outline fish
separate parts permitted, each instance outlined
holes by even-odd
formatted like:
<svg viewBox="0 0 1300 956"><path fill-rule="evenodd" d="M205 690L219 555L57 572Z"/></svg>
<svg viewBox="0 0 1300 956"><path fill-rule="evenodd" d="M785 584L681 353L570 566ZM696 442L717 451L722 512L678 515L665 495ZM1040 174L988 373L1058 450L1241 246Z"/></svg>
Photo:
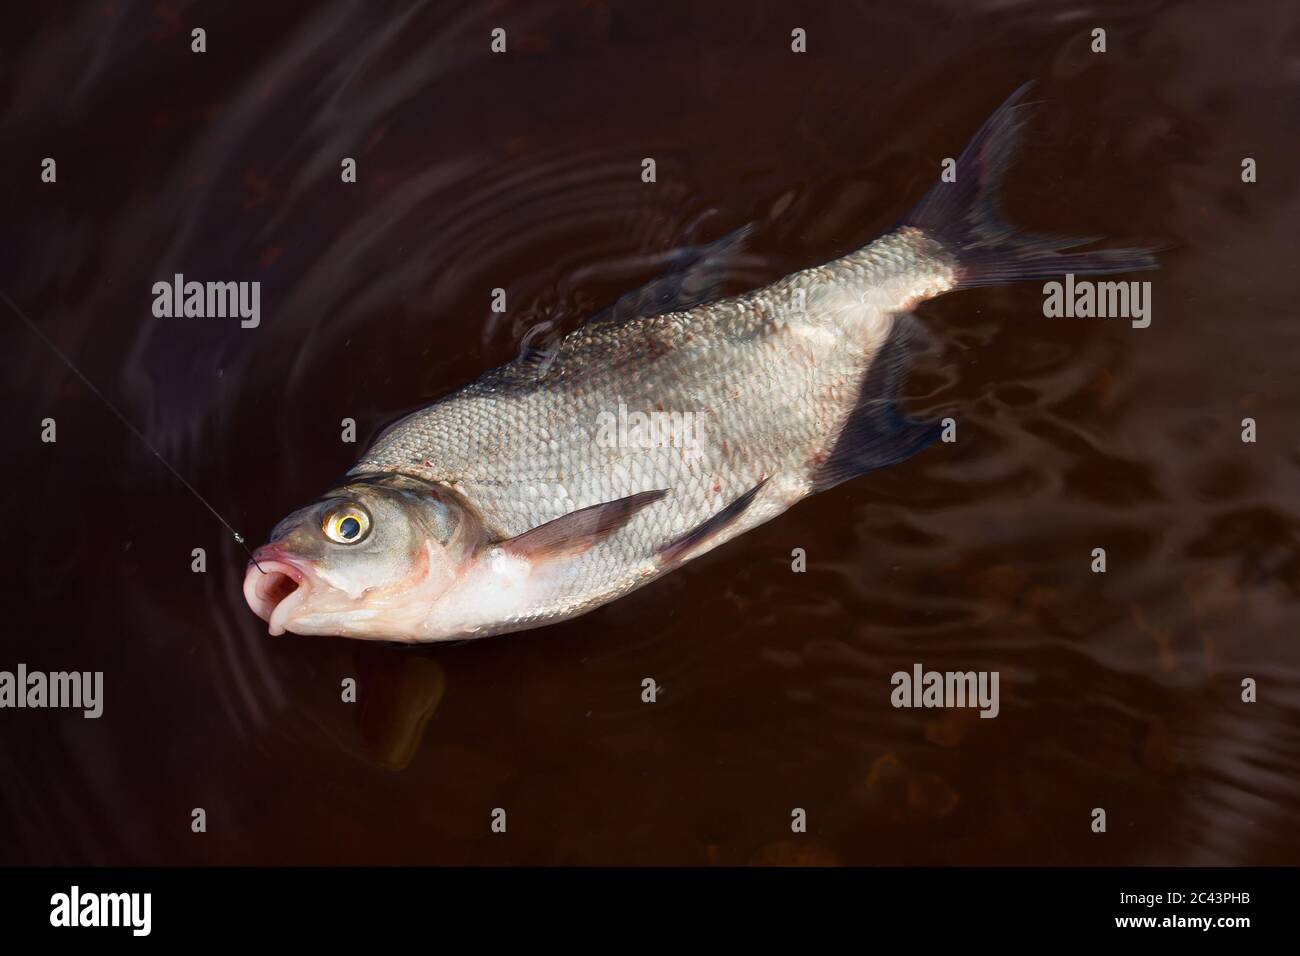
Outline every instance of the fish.
<svg viewBox="0 0 1300 956"><path fill-rule="evenodd" d="M1010 282L1155 269L1152 249L1078 249L1097 240L1031 236L1015 231L999 213L999 185L1025 119L1025 84L994 112L955 161L955 178L942 176L893 230L844 256L744 294L708 299L709 282L662 282L549 344L528 346L519 357L385 428L337 487L279 522L246 568L244 597L271 632L415 643L467 640L554 624L606 605L847 480L907 460L939 439L940 424L910 418L898 400L918 304L949 292ZM721 243L730 255L745 237L732 236Z"/></svg>

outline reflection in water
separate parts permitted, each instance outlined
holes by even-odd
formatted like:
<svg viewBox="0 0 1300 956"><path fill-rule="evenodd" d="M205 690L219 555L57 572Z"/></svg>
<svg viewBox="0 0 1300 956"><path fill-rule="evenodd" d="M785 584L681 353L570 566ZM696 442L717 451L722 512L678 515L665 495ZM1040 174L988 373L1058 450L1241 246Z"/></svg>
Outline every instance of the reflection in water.
<svg viewBox="0 0 1300 956"><path fill-rule="evenodd" d="M411 654L393 654L390 649L363 648L355 652L360 693L359 725L365 749L379 765L392 770L404 770L419 748L426 725L442 700L446 687L445 672L437 660Z"/></svg>
<svg viewBox="0 0 1300 956"><path fill-rule="evenodd" d="M805 11L810 54L790 55L788 14L750 5L556 3L509 10L416 4L389 21L364 4L209 10L210 54L188 54L186 18L164 6L76 7L60 21L5 31L31 39L0 61L0 120L14 153L60 156L60 183L7 192L0 288L17 299L237 529L257 540L287 508L331 486L384 424L515 356L533 330L566 331L665 270L672 252L754 226L725 283L734 292L844 253L892 226L995 105L1031 77L1040 103L1008 182L1008 218L1029 230L1170 243L1153 281L1153 324L1043 318L1034 284L959 292L925 305L906 405L917 418L957 418L959 442L816 498L647 589L567 625L449 648L396 648L268 636L240 598L243 552L34 340L16 334L0 401L13 474L37 477L0 488L13 542L6 663L105 671L105 717L95 722L24 711L0 750L0 811L18 834L4 862L183 863L1297 863L1300 753L1300 458L1294 449L1300 382L1278 364L1294 351L1296 179L1279 160L1297 138L1287 78L1294 13L1189 3L1147 12L1119 3L1046 11L942 2L914 12L887 5ZM151 284L178 272L202 280L261 281L263 324L152 318ZM931 670L997 669L1001 714L891 708L890 675L919 663ZM1125 55L1090 55L1082 13L1124 26ZM1243 190L1235 174L1245 152L1261 156L1261 181ZM493 840L486 821L493 806L510 810L510 840ZM485 39L504 16L512 52L494 58ZM57 447L29 440L44 415L59 420ZM192 807L208 809L206 840L188 832ZM1087 826L1098 805L1112 822L1103 839ZM1260 422L1257 444L1240 443L1242 417ZM358 422L359 445L339 442L342 418ZM340 701L340 680L358 678L358 704ZM646 676L664 688L654 706L639 699ZM807 810L808 833L790 833L791 808ZM341 158L357 159L357 183L339 181ZM192 548L207 549L208 573L190 572ZM640 181L644 157L657 159L658 182ZM806 549L807 573L791 572L791 549ZM1106 574L1089 569L1095 547L1107 549ZM1246 677L1259 682L1258 703L1240 699ZM1227 34L1252 56L1222 57ZM490 311L494 288L507 290L507 312Z"/></svg>

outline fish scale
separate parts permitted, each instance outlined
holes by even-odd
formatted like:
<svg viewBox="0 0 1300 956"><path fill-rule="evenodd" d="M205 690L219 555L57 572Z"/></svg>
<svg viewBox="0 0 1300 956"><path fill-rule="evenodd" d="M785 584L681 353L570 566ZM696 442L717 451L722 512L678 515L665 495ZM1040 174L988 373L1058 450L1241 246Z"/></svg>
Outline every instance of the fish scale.
<svg viewBox="0 0 1300 956"><path fill-rule="evenodd" d="M793 274L761 290L681 312L591 323L565 336L544 375L513 364L495 370L391 427L355 467L352 473L395 472L450 485L477 508L486 524L501 538L509 538L576 510L646 491L666 489L669 493L588 552L571 560L566 579L533 615L553 616L559 608L601 603L659 573L652 559L659 548L708 519L766 477L770 482L739 521L709 543L714 547L783 511L810 491L813 467L829 452L858 400L858 386L897 314L951 285L952 265L916 229L887 236L835 262ZM602 415L617 416L620 404L629 412L683 412L699 417L699 455L683 447L603 447L597 440Z"/></svg>
<svg viewBox="0 0 1300 956"><path fill-rule="evenodd" d="M997 189L1020 124L1021 87L983 126L952 167L893 232L850 254L744 295L703 303L708 268L684 280L666 276L564 337L549 351L534 350L400 421L381 434L341 487L284 520L256 556L274 572L247 571L244 596L272 630L409 641L478 637L563 620L610 601L780 514L802 498L907 458L939 439L938 426L909 419L897 405L915 305L950 290L1063 275L1095 275L1155 268L1149 249L1074 250L1086 241L1017 234L997 213ZM608 432L621 415L675 415L694 426L692 435L670 434L655 442L633 442ZM748 228L702 248L706 254L738 247Z"/></svg>

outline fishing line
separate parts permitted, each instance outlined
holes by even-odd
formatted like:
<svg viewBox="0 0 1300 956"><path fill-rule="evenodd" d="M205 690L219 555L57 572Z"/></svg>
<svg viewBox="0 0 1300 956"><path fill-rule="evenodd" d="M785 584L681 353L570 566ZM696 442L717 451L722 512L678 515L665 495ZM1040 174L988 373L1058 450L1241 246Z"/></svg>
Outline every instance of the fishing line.
<svg viewBox="0 0 1300 956"><path fill-rule="evenodd" d="M85 385L176 478L233 536L234 540L241 546L255 566L264 573L242 536L221 515L162 455L145 437L75 365L14 302L8 295L0 290L0 297L24 323Z"/></svg>

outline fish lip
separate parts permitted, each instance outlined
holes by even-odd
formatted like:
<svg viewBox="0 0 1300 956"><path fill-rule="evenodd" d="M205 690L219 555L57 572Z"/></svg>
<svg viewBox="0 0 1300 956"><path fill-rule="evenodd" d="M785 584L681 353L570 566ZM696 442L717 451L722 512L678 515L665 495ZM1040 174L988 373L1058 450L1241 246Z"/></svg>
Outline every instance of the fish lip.
<svg viewBox="0 0 1300 956"><path fill-rule="evenodd" d="M269 635L279 636L287 632L286 623L310 595L312 583L311 573L282 550L273 546L265 546L257 550L247 568L243 586L244 597L251 610L269 625ZM296 586L292 593L277 599L273 592L279 581L276 575L283 575L295 582Z"/></svg>

